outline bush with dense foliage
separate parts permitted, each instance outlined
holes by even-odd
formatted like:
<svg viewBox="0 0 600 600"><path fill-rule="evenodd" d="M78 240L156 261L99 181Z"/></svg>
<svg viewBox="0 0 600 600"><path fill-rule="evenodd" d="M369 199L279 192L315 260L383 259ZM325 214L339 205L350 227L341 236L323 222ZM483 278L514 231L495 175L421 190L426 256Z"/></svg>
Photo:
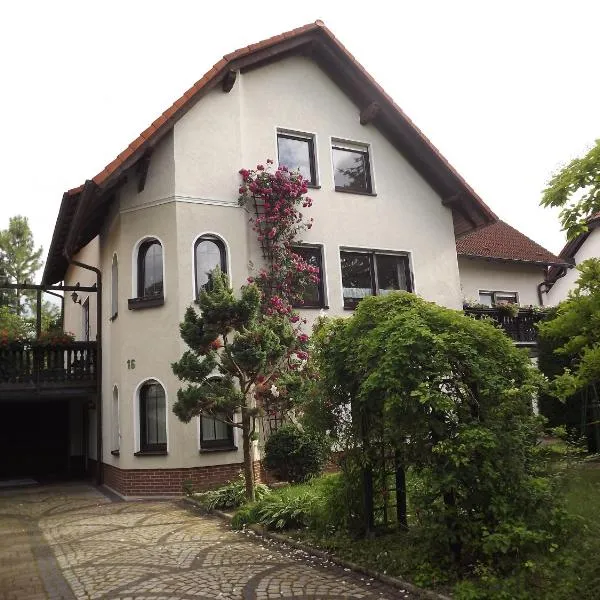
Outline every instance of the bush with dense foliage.
<svg viewBox="0 0 600 600"><path fill-rule="evenodd" d="M515 347L510 339L495 327L403 292L362 300L353 317L322 322L313 338L322 387L322 410L329 414L332 432L361 468L375 463L382 443L425 483L408 500L414 505L422 537L430 543L430 555L449 567L465 573L484 566L506 573L537 549L549 546L561 532L561 512L556 507L551 479L546 476L543 459L534 452L542 426L533 414L531 400L539 391L540 379L525 353Z"/></svg>
<svg viewBox="0 0 600 600"><path fill-rule="evenodd" d="M206 508L210 510L225 510L240 507L246 500L246 494L245 481L242 474L238 479L216 489L198 493L192 495L196 499ZM258 501L267 496L270 492L270 488L264 484L256 484L255 489L255 496Z"/></svg>
<svg viewBox="0 0 600 600"><path fill-rule="evenodd" d="M274 473L279 480L295 483L304 481L321 473L326 463L330 453L330 443L326 436L315 431L301 429L294 424L286 424L270 435L265 444L265 453L264 462L266 467Z"/></svg>

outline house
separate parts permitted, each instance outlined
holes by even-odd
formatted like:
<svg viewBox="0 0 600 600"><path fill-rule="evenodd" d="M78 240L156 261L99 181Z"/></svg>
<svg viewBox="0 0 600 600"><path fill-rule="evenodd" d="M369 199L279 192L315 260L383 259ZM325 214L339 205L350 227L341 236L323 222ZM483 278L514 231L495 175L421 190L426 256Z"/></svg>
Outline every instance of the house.
<svg viewBox="0 0 600 600"><path fill-rule="evenodd" d="M548 305L555 305L566 299L570 291L574 289L577 280L579 276L579 271L573 267L590 258L600 258L600 213L595 213L588 221L588 231L580 234L566 243L559 256L565 265L556 267L550 270L546 282L545 289Z"/></svg>
<svg viewBox="0 0 600 600"><path fill-rule="evenodd" d="M462 297L455 237L491 224L498 218L325 26L319 21L241 49L224 57L107 166L83 185L64 193L43 277L44 286L61 282L76 289L65 305L65 329L99 343L101 379L97 398L79 407L72 423L83 423L82 443L71 442L71 453L80 453L100 481L124 497L178 494L187 479L202 488L231 479L239 470L243 458L237 432L206 416L190 424L181 424L170 410L180 384L169 367L185 350L177 329L187 307L193 303L208 271L220 264L237 290L262 260L261 249L248 223L249 215L238 203L239 170L272 158L291 168L299 168L311 182L313 228L304 235L301 251L321 269L322 281L302 311L310 323L320 314L347 315L361 297L397 289L409 289L440 305L461 309ZM96 285L97 293L76 293L77 284L88 289Z"/></svg>
<svg viewBox="0 0 600 600"><path fill-rule="evenodd" d="M463 297L466 302L480 304L491 307L499 303L513 303L522 306L544 306L543 283L547 278L550 268L564 268L568 266L567 261L553 254L501 219L489 226L478 229L458 238L456 244Z"/></svg>
<svg viewBox="0 0 600 600"><path fill-rule="evenodd" d="M535 348L537 335L535 325L541 316L534 308L544 306L543 288L550 269L560 269L567 266L565 262L502 220L498 220L490 225L474 230L457 238L456 247L465 312L477 318L490 317L498 321L517 344ZM505 304L512 304L521 307L515 314L506 313L501 306Z"/></svg>

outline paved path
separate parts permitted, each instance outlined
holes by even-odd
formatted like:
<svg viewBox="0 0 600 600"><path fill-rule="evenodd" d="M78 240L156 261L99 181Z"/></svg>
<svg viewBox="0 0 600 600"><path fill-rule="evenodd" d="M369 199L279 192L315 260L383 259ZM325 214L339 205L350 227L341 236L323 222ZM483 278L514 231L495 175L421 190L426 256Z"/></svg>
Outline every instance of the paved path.
<svg viewBox="0 0 600 600"><path fill-rule="evenodd" d="M340 568L308 558L303 553L250 539L247 534L233 532L217 519L195 514L177 501L113 502L93 488L81 484L30 488L0 492L0 600L205 600L210 599L261 600L362 598L366 600L400 598L409 598L409 595L347 572Z"/></svg>

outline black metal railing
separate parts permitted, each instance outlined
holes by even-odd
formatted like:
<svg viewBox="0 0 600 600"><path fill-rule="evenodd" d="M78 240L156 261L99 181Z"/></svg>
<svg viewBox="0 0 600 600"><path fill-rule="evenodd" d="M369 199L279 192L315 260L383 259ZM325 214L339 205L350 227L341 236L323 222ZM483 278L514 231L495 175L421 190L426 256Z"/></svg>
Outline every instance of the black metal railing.
<svg viewBox="0 0 600 600"><path fill-rule="evenodd" d="M516 315L509 314L504 308L486 308L464 307L465 314L476 319L491 318L512 338L514 342L532 345L537 343L537 331L536 324L544 318L545 314L542 312L529 309L520 309Z"/></svg>
<svg viewBox="0 0 600 600"><path fill-rule="evenodd" d="M52 345L26 341L23 342L9 342L0 346L0 392L9 390L14 391L19 389L70 388L80 388L93 389L96 383L97 369L97 342L70 342Z"/></svg>

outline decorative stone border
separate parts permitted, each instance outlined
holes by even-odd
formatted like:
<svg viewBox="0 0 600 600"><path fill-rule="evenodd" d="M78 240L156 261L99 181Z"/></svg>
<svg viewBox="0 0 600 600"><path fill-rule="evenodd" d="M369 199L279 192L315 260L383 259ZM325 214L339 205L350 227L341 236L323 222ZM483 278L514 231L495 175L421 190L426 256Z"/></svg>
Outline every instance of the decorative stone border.
<svg viewBox="0 0 600 600"><path fill-rule="evenodd" d="M339 557L331 553L317 549L311 546L278 533L271 532L262 526L253 524L245 527L257 535L297 549L324 560L350 570L359 575L364 575L401 590L407 591L416 597L428 600L453 600L449 596L443 595L433 591L420 588L406 581L380 573ZM190 497L183 497L184 501L205 514L214 515L231 524L233 516L219 510L213 510L209 511L198 502Z"/></svg>

